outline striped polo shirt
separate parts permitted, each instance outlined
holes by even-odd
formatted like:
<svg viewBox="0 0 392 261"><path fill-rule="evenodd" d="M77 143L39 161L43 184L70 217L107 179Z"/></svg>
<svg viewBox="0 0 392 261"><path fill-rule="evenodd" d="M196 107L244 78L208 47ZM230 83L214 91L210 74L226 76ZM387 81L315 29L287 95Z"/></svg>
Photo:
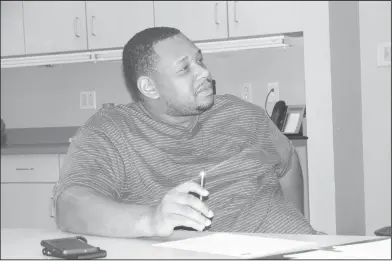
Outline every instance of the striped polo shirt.
<svg viewBox="0 0 392 261"><path fill-rule="evenodd" d="M60 178L53 191L55 203L60 194L69 187L77 185L91 188L112 200L128 204L149 205L156 205L169 190L187 181L198 182L200 170L206 168L205 187L210 193L205 202L215 214L209 231L224 232L239 232L317 234L306 219L294 205L285 198L280 187L279 178L284 176L291 166L291 158L294 151L293 145L276 127L266 114L265 110L232 95L216 95L213 107L197 116L189 127L167 124L152 115L138 102L98 110L77 132L73 138L60 172Z"/></svg>

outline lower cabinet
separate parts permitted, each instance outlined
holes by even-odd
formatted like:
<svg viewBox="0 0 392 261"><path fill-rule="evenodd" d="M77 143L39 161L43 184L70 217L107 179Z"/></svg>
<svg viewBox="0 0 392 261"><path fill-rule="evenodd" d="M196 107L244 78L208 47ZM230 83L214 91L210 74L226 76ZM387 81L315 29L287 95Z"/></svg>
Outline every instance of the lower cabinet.
<svg viewBox="0 0 392 261"><path fill-rule="evenodd" d="M59 155L55 154L31 154L29 155L1 155L1 228L27 228L50 229L56 228L55 219L53 218L51 201L53 188L59 177Z"/></svg>
<svg viewBox="0 0 392 261"><path fill-rule="evenodd" d="M55 220L51 216L51 196L54 183L41 184L31 183L8 183L4 184L1 184L1 228L31 228L54 229L56 228Z"/></svg>

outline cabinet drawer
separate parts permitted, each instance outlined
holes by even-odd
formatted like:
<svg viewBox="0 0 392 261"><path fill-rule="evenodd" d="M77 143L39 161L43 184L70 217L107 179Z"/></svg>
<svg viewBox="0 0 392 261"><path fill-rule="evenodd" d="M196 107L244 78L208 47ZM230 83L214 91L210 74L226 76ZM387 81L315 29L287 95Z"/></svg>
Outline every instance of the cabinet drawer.
<svg viewBox="0 0 392 261"><path fill-rule="evenodd" d="M13 183L11 184L1 184L1 228L29 228L53 230L57 228L55 221L51 216L50 201L54 184L23 184Z"/></svg>
<svg viewBox="0 0 392 261"><path fill-rule="evenodd" d="M57 182L59 177L59 158L57 154L49 154L51 155L42 154L29 155L1 155L1 183L18 182L24 183L47 182Z"/></svg>

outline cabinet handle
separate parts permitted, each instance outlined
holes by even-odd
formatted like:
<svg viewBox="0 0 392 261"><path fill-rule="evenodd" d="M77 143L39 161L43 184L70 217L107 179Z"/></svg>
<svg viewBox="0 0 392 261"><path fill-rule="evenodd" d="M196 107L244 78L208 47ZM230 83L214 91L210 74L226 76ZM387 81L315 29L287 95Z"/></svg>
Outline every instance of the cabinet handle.
<svg viewBox="0 0 392 261"><path fill-rule="evenodd" d="M96 35L94 28L95 18L97 17L93 16L92 15L91 22L91 33L93 36L97 36Z"/></svg>
<svg viewBox="0 0 392 261"><path fill-rule="evenodd" d="M220 23L218 19L218 7L219 3L215 3L214 16L215 14L215 22L218 26Z"/></svg>
<svg viewBox="0 0 392 261"><path fill-rule="evenodd" d="M50 201L49 208L49 217L54 218L55 216L53 214L53 205L54 201L53 203L53 197L51 197L49 203Z"/></svg>
<svg viewBox="0 0 392 261"><path fill-rule="evenodd" d="M16 168L17 171L32 171L35 169L33 168Z"/></svg>
<svg viewBox="0 0 392 261"><path fill-rule="evenodd" d="M80 21L79 17L76 17L75 20L74 25L75 29L75 33L76 37L80 37L79 28Z"/></svg>
<svg viewBox="0 0 392 261"><path fill-rule="evenodd" d="M237 24L239 22L237 18L237 2L239 1L234 1L234 20Z"/></svg>

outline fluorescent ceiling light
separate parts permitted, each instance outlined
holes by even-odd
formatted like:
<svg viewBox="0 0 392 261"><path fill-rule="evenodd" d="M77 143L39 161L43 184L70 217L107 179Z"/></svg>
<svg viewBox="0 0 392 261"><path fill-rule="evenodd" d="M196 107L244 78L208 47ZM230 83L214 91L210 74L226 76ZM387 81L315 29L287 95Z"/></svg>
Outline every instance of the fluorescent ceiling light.
<svg viewBox="0 0 392 261"><path fill-rule="evenodd" d="M203 54L224 52L263 48L282 47L286 48L292 46L290 37L282 36L273 36L275 37L255 38L251 39L229 40L224 40L220 41L195 43L198 48L203 52ZM93 52L93 57L98 61L122 60L122 49L116 49L118 50L103 51L99 51Z"/></svg>
<svg viewBox="0 0 392 261"><path fill-rule="evenodd" d="M122 55L123 49L117 49L115 50L97 51L92 52L92 57L93 57L95 62L104 61L111 61L122 60Z"/></svg>
<svg viewBox="0 0 392 261"><path fill-rule="evenodd" d="M31 56L12 58L1 58L1 68L9 68L33 66L64 64L86 62L114 61L122 59L122 49L115 49L117 50L94 51L64 54L46 55ZM262 48L283 47L285 48L291 46L290 37L284 36L273 36L270 37L230 40L225 40L210 42L195 43L197 47L201 49L204 54L235 51Z"/></svg>
<svg viewBox="0 0 392 261"><path fill-rule="evenodd" d="M285 36L276 36L272 37L259 38L245 39L231 40L211 42L195 43L201 49L203 53L215 53L231 51L235 51L251 49L267 48L276 47L283 47L285 48L291 46L290 38Z"/></svg>
<svg viewBox="0 0 392 261"><path fill-rule="evenodd" d="M1 58L1 68L13 68L17 67L36 66L48 65L73 63L88 62L92 61L91 53L87 52L81 53L58 54L52 55L44 55L32 56L12 58Z"/></svg>

